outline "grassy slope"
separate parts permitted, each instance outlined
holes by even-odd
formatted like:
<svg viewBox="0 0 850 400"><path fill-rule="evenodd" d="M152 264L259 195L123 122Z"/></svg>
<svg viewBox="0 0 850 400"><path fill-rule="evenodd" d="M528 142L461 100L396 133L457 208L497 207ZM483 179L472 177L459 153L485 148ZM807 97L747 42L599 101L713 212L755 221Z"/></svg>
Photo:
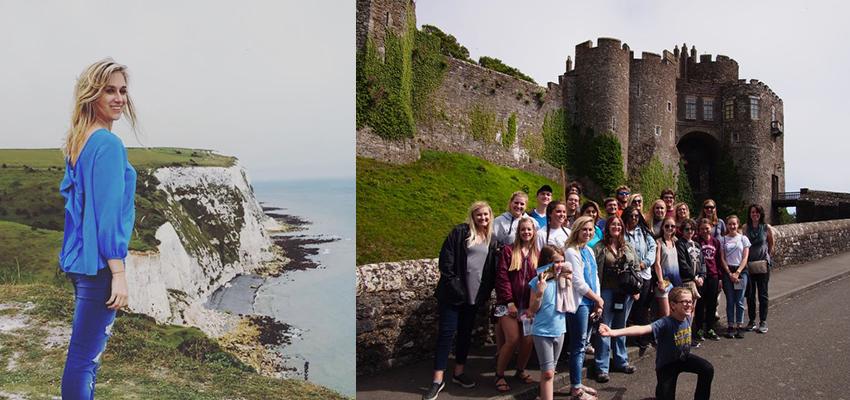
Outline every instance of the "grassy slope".
<svg viewBox="0 0 850 400"><path fill-rule="evenodd" d="M535 192L544 182L552 185L556 193L562 193L562 187L545 178L516 169L499 166L468 155L425 151L416 163L400 166L388 164L365 158L357 158L357 264L408 259L437 257L441 244L453 225L464 221L469 205L476 200L488 200L496 215L501 214L506 208L510 194L517 190L525 190L532 193L531 204Z"/></svg>
<svg viewBox="0 0 850 400"><path fill-rule="evenodd" d="M193 328L157 325L147 318L136 315L123 315L116 320L112 337L104 354L98 380L98 397L113 399L262 399L272 398L307 399L317 398L337 399L342 397L329 390L298 380L283 380L259 376L223 353L207 353L206 360L200 361L189 352L179 350L177 346L189 339L203 338L203 334ZM23 394L32 399L50 398L59 395L59 387L67 344L56 347L44 346L48 333L47 327L59 323L68 326L73 312L73 296L69 290L46 285L30 285L0 285L0 303L19 304L30 302L36 306L32 309L23 311L6 309L0 312L5 315L26 314L30 320L29 328L0 332L0 365L7 366L11 358L18 367L0 374L0 391Z"/></svg>
<svg viewBox="0 0 850 400"><path fill-rule="evenodd" d="M62 239L62 232L43 229L34 229L30 226L8 221L0 221L0 284L51 282L59 285L64 284L65 280L58 272L57 261Z"/></svg>

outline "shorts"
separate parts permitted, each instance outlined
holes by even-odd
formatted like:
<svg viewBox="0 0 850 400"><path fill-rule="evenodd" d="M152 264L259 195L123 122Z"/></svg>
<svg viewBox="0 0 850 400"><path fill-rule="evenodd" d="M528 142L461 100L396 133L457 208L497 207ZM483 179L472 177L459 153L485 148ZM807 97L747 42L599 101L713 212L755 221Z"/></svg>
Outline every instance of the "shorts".
<svg viewBox="0 0 850 400"><path fill-rule="evenodd" d="M666 298L668 297L668 293L672 290L672 286L673 286L670 282L665 280L665 283L667 283L667 285L666 289L662 291L657 288L657 285L656 281L653 281L654 285L653 286L653 290L656 298Z"/></svg>
<svg viewBox="0 0 850 400"><path fill-rule="evenodd" d="M537 354L539 367L540 371L554 371L564 343L564 336L563 334L558 337L548 337L533 335L532 338L535 350Z"/></svg>
<svg viewBox="0 0 850 400"><path fill-rule="evenodd" d="M701 296L699 295L697 286L695 281L689 281L683 283L682 287L689 289L692 294L692 298L695 300L699 299Z"/></svg>

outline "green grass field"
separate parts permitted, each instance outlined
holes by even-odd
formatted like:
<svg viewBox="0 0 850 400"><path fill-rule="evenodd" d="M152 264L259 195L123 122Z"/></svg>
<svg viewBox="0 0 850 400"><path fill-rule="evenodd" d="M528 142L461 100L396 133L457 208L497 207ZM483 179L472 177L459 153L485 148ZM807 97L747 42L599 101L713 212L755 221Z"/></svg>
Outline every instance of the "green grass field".
<svg viewBox="0 0 850 400"><path fill-rule="evenodd" d="M289 399L342 399L343 397L327 389L295 379L283 380L260 376L219 348L197 329L168 325L158 325L146 316L124 314L117 318L110 341L103 356L97 386L97 398L114 399L250 399L284 398ZM53 328L59 323L67 327L73 314L73 295L70 290L42 284L0 285L0 303L7 305L0 317L26 317L29 326L18 330L0 331L0 365L5 366L0 378L0 392L20 394L29 399L47 399L58 396L68 337L55 339L57 329ZM31 309L8 307L28 303L34 305Z"/></svg>
<svg viewBox="0 0 850 400"><path fill-rule="evenodd" d="M58 254L60 250L62 239L62 232L37 228L9 221L0 221L0 284L12 284L46 282L51 282L58 285L66 285L64 277L59 273L58 264Z"/></svg>
<svg viewBox="0 0 850 400"><path fill-rule="evenodd" d="M475 200L484 200L489 202L496 216L504 212L512 192L522 190L531 193L530 208L534 203L534 194L541 185L550 184L558 194L562 192L562 186L543 177L512 168L499 166L471 156L461 154L424 151L420 160L412 164L399 166L379 162L371 159L357 158L357 265L375 262L437 257L443 241L453 226L464 221L469 205Z"/></svg>
<svg viewBox="0 0 850 400"><path fill-rule="evenodd" d="M136 168L153 168L167 166L187 166L191 165L228 167L234 165L236 158L217 154L209 150L177 148L128 148L128 156L131 164ZM60 149L52 149L0 149L0 167L27 167L39 169L46 169L50 167L64 169L64 163Z"/></svg>

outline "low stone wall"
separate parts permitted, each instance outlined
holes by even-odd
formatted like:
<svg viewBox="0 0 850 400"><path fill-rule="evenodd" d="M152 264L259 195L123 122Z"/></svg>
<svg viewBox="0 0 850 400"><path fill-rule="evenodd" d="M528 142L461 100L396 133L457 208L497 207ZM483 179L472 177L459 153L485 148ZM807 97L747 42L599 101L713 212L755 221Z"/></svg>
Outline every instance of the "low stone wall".
<svg viewBox="0 0 850 400"><path fill-rule="evenodd" d="M781 267L809 262L825 257L850 251L850 219L801 223L776 226L775 244L776 248L774 259L777 266Z"/></svg>
<svg viewBox="0 0 850 400"><path fill-rule="evenodd" d="M357 290L357 375L368 375L389 368L432 357L435 349L437 329L437 303L433 295L439 276L436 258L362 265L356 268ZM483 344L487 333L484 314L488 307L483 307L480 316L481 321L475 325L479 327L473 334L473 344Z"/></svg>
<svg viewBox="0 0 850 400"><path fill-rule="evenodd" d="M436 302L433 295L439 276L436 258L362 265L356 268L357 290L357 375L374 374L391 367L403 365L433 357L437 330L437 315ZM777 267L786 267L813 261L828 256L850 251L850 219L775 226L776 251L775 258ZM487 307L478 318L483 320L475 325L479 327L474 334L474 345L481 345L489 334L483 321Z"/></svg>

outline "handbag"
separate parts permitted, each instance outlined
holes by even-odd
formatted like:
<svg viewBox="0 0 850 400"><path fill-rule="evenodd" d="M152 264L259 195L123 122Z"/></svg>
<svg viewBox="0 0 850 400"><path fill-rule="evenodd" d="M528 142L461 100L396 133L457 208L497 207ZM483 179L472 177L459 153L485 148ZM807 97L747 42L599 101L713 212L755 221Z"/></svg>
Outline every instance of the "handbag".
<svg viewBox="0 0 850 400"><path fill-rule="evenodd" d="M643 281L638 274L633 265L626 263L624 258L619 269L617 277L618 285L621 291L629 295L640 293L643 285Z"/></svg>
<svg viewBox="0 0 850 400"><path fill-rule="evenodd" d="M766 274L768 271L768 260L760 260L758 261L753 261L748 263L749 274L752 275Z"/></svg>

